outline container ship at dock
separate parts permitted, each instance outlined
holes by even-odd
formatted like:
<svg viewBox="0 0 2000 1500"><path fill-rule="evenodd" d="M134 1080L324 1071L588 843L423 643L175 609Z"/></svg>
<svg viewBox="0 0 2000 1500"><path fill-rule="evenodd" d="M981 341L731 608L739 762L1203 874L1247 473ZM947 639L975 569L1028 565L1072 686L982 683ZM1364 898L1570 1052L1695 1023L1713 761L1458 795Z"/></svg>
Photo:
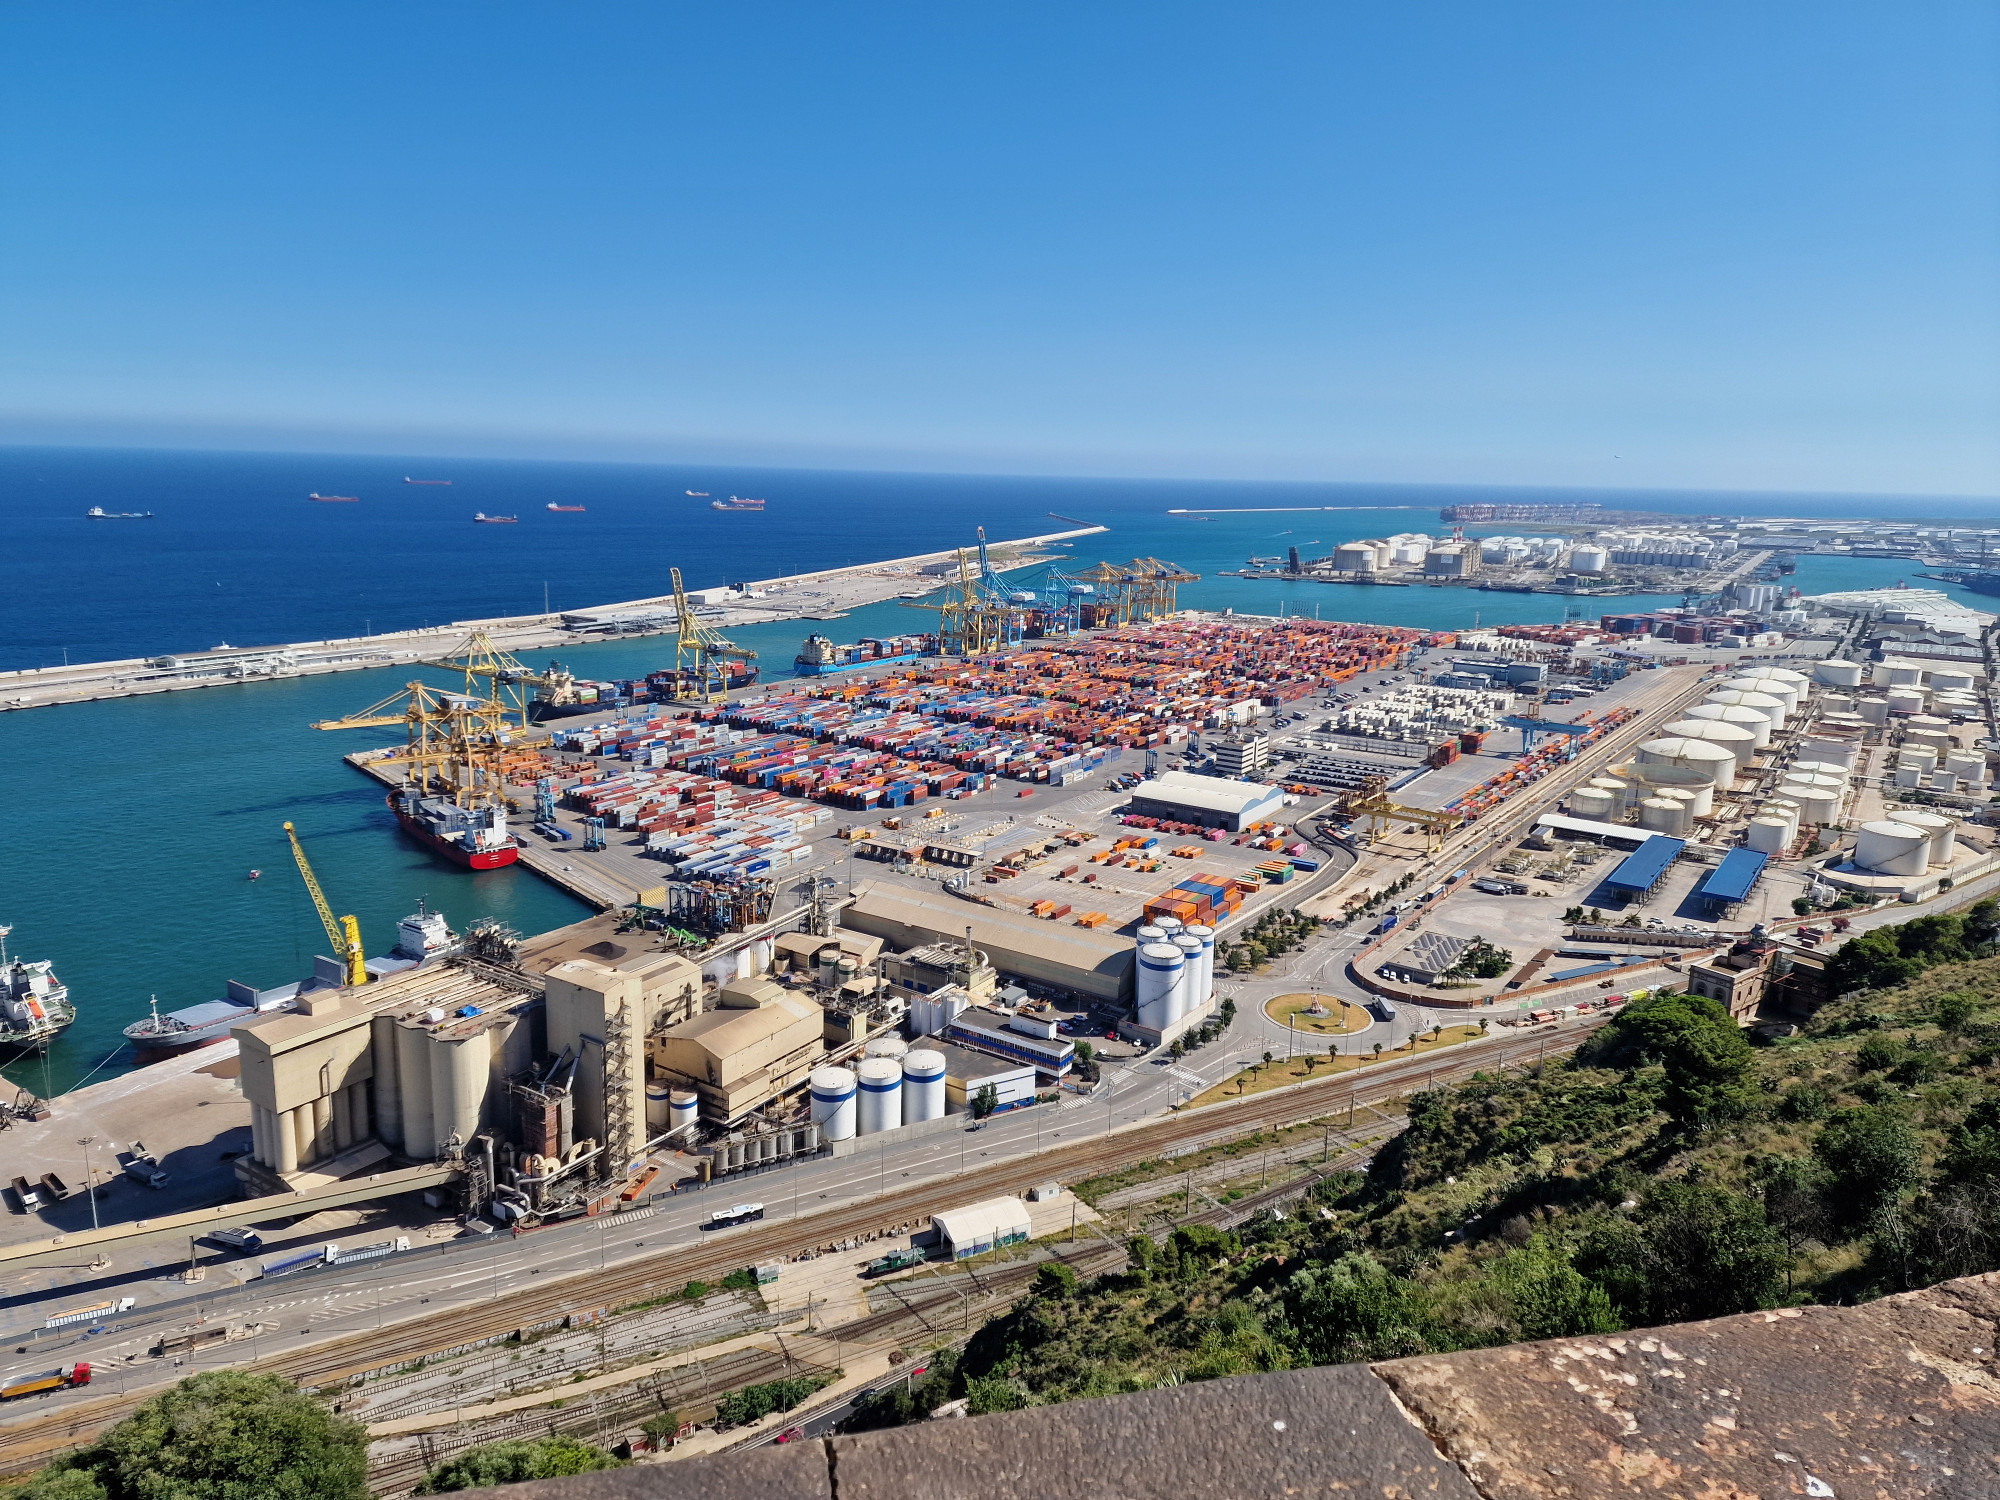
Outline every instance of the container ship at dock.
<svg viewBox="0 0 2000 1500"><path fill-rule="evenodd" d="M855 668L911 660L938 654L938 640L932 633L878 638L865 638L857 643L838 644L814 632L806 639L794 661L795 672L801 676L816 676Z"/></svg>
<svg viewBox="0 0 2000 1500"><path fill-rule="evenodd" d="M506 808L499 806L462 808L448 798L421 795L409 787L392 792L385 800L406 834L460 867L475 870L498 869L515 863L521 847L508 828Z"/></svg>
<svg viewBox="0 0 2000 1500"><path fill-rule="evenodd" d="M543 674L543 682L528 705L528 722L537 724L556 719L649 703L676 702L674 670L655 671L642 679L603 681L578 679L558 662L551 662ZM755 662L733 658L725 663L725 686L732 691L755 684L761 671Z"/></svg>
<svg viewBox="0 0 2000 1500"><path fill-rule="evenodd" d="M50 1046L77 1018L66 987L54 974L52 961L25 961L8 957L4 945L12 926L0 925L0 1060L46 1054Z"/></svg>
<svg viewBox="0 0 2000 1500"><path fill-rule="evenodd" d="M161 1014L155 1001L149 1016L123 1028L123 1034L143 1059L174 1055L227 1040L233 1027L261 1016L295 1011L301 997L338 984L317 974L311 979L261 990L236 980L228 981L224 998ZM419 968L457 953L463 945L442 914L430 911L420 902L418 911L399 922L397 943L390 955L366 962L371 981Z"/></svg>

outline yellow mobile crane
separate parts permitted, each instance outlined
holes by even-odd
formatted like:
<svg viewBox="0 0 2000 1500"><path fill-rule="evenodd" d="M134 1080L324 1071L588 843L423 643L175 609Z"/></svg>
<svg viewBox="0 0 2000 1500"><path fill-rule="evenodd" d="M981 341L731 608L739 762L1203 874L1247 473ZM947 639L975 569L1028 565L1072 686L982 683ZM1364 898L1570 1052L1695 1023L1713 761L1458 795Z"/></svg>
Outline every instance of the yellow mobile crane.
<svg viewBox="0 0 2000 1500"><path fill-rule="evenodd" d="M283 826L290 843L292 853L329 940L345 966L345 985L358 987L368 982L358 921L352 914L336 919L309 863L292 823L288 821Z"/></svg>

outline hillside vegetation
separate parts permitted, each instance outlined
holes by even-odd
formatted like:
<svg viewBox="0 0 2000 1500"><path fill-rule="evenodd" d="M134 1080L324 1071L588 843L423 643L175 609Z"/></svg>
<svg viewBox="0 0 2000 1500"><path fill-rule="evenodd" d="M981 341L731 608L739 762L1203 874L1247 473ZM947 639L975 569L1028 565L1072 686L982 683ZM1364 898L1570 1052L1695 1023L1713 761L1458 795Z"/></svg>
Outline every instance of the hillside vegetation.
<svg viewBox="0 0 2000 1500"><path fill-rule="evenodd" d="M1927 917L1855 939L1836 960L1848 992L1794 1036L1759 1047L1711 1000L1669 993L1630 1005L1573 1058L1525 1076L1482 1077L1412 1097L1408 1128L1359 1172L1322 1182L1293 1215L1225 1233L1197 1225L1131 1241L1131 1268L1081 1284L1060 1264L1045 1267L1033 1297L976 1332L961 1355L941 1354L925 1379L864 1405L853 1427L908 1422L957 1397L979 1412L1271 1369L1399 1356L1701 1318L1791 1303L1858 1300L2000 1266L2000 972L1992 902L1961 915Z"/></svg>

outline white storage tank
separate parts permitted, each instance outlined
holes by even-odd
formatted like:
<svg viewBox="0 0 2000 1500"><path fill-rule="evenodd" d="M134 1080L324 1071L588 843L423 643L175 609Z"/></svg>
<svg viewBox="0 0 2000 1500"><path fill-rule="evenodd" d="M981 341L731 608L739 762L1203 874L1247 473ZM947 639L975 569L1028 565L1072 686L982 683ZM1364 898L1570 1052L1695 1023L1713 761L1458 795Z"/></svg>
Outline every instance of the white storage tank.
<svg viewBox="0 0 2000 1500"><path fill-rule="evenodd" d="M1855 700L1852 696L1846 694L1826 693L1820 700L1821 714L1851 714Z"/></svg>
<svg viewBox="0 0 2000 1500"><path fill-rule="evenodd" d="M1156 1030L1163 1030L1170 1025L1175 1014L1184 977L1185 956L1180 948L1171 943L1162 941L1142 945L1137 952L1137 1016L1139 1025ZM1179 1012L1184 1013L1185 1005L1179 1005Z"/></svg>
<svg viewBox="0 0 2000 1500"><path fill-rule="evenodd" d="M1813 674L1816 680L1829 686L1851 688L1861 686L1867 669L1861 664L1830 657L1815 664Z"/></svg>
<svg viewBox="0 0 2000 1500"><path fill-rule="evenodd" d="M1169 916L1163 916L1155 919L1154 925L1162 932L1162 941L1172 941L1181 931L1184 924L1177 918Z"/></svg>
<svg viewBox="0 0 2000 1500"><path fill-rule="evenodd" d="M1974 689L1976 679L1973 673L1961 669L1947 668L1932 668L1930 675L1930 685L1935 692L1968 692Z"/></svg>
<svg viewBox="0 0 2000 1500"><path fill-rule="evenodd" d="M946 1112L946 1059L942 1053L927 1048L908 1051L901 1060L903 1074L902 1107L904 1125L942 1117Z"/></svg>
<svg viewBox="0 0 2000 1500"><path fill-rule="evenodd" d="M1372 573L1377 570L1379 555L1371 544L1364 542L1351 542L1337 546L1334 553L1334 565L1337 570L1345 572Z"/></svg>
<svg viewBox="0 0 2000 1500"><path fill-rule="evenodd" d="M676 1090L669 1094L669 1130L679 1130L692 1126L697 1122L699 1111L699 1096L692 1090Z"/></svg>
<svg viewBox="0 0 2000 1500"><path fill-rule="evenodd" d="M1855 712L1863 723L1876 726L1886 725L1889 715L1889 705L1885 698L1879 697L1865 697L1856 699Z"/></svg>
<svg viewBox="0 0 2000 1500"><path fill-rule="evenodd" d="M1938 814L1909 810L1899 810L1893 815L1896 822L1919 829L1926 835L1928 842L1928 858L1932 868L1944 868L1950 865L1955 846L1955 820Z"/></svg>
<svg viewBox="0 0 2000 1500"><path fill-rule="evenodd" d="M1198 941L1201 945L1200 964L1193 983L1188 990L1188 996L1184 1011L1195 1010L1212 998L1214 987L1214 962L1215 940L1213 927L1197 924L1184 928L1184 935Z"/></svg>
<svg viewBox="0 0 2000 1500"><path fill-rule="evenodd" d="M810 1079L810 1119L820 1128L823 1139L830 1141L846 1140L855 1137L857 1111L856 1098L857 1084L856 1073L844 1067L825 1066L813 1070Z"/></svg>
<svg viewBox="0 0 2000 1500"><path fill-rule="evenodd" d="M1920 715L1926 706L1927 698L1922 688L1906 687L1892 687L1885 693L1885 701L1888 714Z"/></svg>
<svg viewBox="0 0 2000 1500"><path fill-rule="evenodd" d="M1985 780L1985 757L1978 752L1954 751L1947 755L1946 768L1961 781L1971 785L1978 785Z"/></svg>
<svg viewBox="0 0 2000 1500"><path fill-rule="evenodd" d="M899 1036L892 1034L884 1034L869 1039L864 1046L864 1056L897 1059L903 1058L910 1050L907 1042Z"/></svg>
<svg viewBox="0 0 2000 1500"><path fill-rule="evenodd" d="M1746 842L1748 849L1776 857L1790 845L1793 835L1787 820L1775 817L1761 816L1751 820L1747 827Z"/></svg>
<svg viewBox="0 0 2000 1500"><path fill-rule="evenodd" d="M1863 823L1858 831L1854 863L1863 870L1882 874L1912 876L1924 874L1929 866L1929 837L1925 831L1900 822L1883 819Z"/></svg>
<svg viewBox="0 0 2000 1500"><path fill-rule="evenodd" d="M1614 817L1620 809L1620 800L1612 793L1594 786L1585 786L1574 791L1569 800L1571 814L1578 818L1596 821L1607 821Z"/></svg>
<svg viewBox="0 0 2000 1500"><path fill-rule="evenodd" d="M1631 804L1631 789L1629 783L1616 777L1605 776L1592 779L1588 784L1592 788L1606 792L1612 799L1614 812L1622 812Z"/></svg>
<svg viewBox="0 0 2000 1500"><path fill-rule="evenodd" d="M1184 962L1182 982L1175 992L1175 1000L1170 1011L1172 1021L1177 1022L1200 1003L1197 997L1202 953L1202 945L1199 939L1183 931L1172 940L1182 953Z"/></svg>
<svg viewBox="0 0 2000 1500"><path fill-rule="evenodd" d="M774 944L770 938L759 939L751 946L755 971L760 974L769 972L773 964Z"/></svg>
<svg viewBox="0 0 2000 1500"><path fill-rule="evenodd" d="M1771 723L1773 727L1781 727L1789 717L1790 709L1783 696L1769 692L1731 688L1719 688L1705 699L1708 704L1720 707L1739 707L1753 709Z"/></svg>
<svg viewBox="0 0 2000 1500"><path fill-rule="evenodd" d="M1843 772L1852 772L1859 758L1859 746L1851 741L1829 737L1809 736L1801 743L1799 755L1801 761L1836 767Z"/></svg>
<svg viewBox="0 0 2000 1500"><path fill-rule="evenodd" d="M1149 923L1138 927L1136 934L1136 943L1140 948L1149 943L1165 941L1168 936L1167 931L1155 924Z"/></svg>
<svg viewBox="0 0 2000 1500"><path fill-rule="evenodd" d="M1850 768L1840 762L1802 758L1793 762L1785 774L1786 779L1799 779L1818 776L1830 778L1844 786L1850 780Z"/></svg>
<svg viewBox="0 0 2000 1500"><path fill-rule="evenodd" d="M1685 837L1690 827L1690 816L1685 804L1671 799L1655 797L1644 799L1639 805L1639 826L1649 831L1675 837Z"/></svg>
<svg viewBox="0 0 2000 1500"><path fill-rule="evenodd" d="M1775 698L1783 704L1788 716L1798 709L1805 690L1801 687L1781 680L1758 677L1739 676L1725 680L1716 690L1758 694Z"/></svg>
<svg viewBox="0 0 2000 1500"><path fill-rule="evenodd" d="M1714 787L1704 783L1660 788L1658 794L1671 796L1676 800L1685 802L1692 816L1697 818L1710 816L1714 810Z"/></svg>
<svg viewBox="0 0 2000 1500"><path fill-rule="evenodd" d="M734 978L740 981L752 978L754 974L754 954L749 944L734 953Z"/></svg>
<svg viewBox="0 0 2000 1500"><path fill-rule="evenodd" d="M903 1074L901 1058L863 1057L855 1072L858 1090L857 1134L865 1136L900 1127L902 1121L901 1093Z"/></svg>
<svg viewBox="0 0 2000 1500"><path fill-rule="evenodd" d="M1603 573L1609 561L1609 553L1604 547L1588 544L1575 546L1570 553L1570 568L1578 574L1594 575Z"/></svg>
<svg viewBox="0 0 2000 1500"><path fill-rule="evenodd" d="M1734 756L1739 766L1747 766L1751 762L1755 747L1755 736L1751 731L1738 725L1689 718L1669 724L1664 731L1666 735L1706 741L1723 746Z"/></svg>
<svg viewBox="0 0 2000 1500"><path fill-rule="evenodd" d="M1879 685L1894 687L1911 687L1920 686L1922 682L1922 668L1916 663L1904 659L1888 658L1875 665L1873 672L1875 682Z"/></svg>
<svg viewBox="0 0 2000 1500"><path fill-rule="evenodd" d="M1837 821L1841 799L1839 791L1819 787L1787 783L1780 786L1780 794L1798 806L1801 822L1825 824Z"/></svg>
<svg viewBox="0 0 2000 1500"><path fill-rule="evenodd" d="M1725 789L1733 783L1737 768L1736 756L1727 747L1706 740L1675 736L1648 741L1640 746L1637 758L1640 765L1677 766L1700 773L1714 784Z"/></svg>
<svg viewBox="0 0 2000 1500"><path fill-rule="evenodd" d="M1727 724L1742 728L1750 732L1754 749L1762 749L1768 746L1774 726L1774 721L1771 715L1757 708L1738 704L1721 704L1712 702L1693 706L1688 712L1690 720ZM1774 698L1771 702L1773 709L1781 713L1783 708ZM1767 695L1730 695L1739 697L1750 696L1763 697Z"/></svg>
<svg viewBox="0 0 2000 1500"><path fill-rule="evenodd" d="M647 1082L645 1090L645 1109L647 1133L649 1138L663 1133L670 1128L670 1098L673 1091L670 1084L662 1082Z"/></svg>

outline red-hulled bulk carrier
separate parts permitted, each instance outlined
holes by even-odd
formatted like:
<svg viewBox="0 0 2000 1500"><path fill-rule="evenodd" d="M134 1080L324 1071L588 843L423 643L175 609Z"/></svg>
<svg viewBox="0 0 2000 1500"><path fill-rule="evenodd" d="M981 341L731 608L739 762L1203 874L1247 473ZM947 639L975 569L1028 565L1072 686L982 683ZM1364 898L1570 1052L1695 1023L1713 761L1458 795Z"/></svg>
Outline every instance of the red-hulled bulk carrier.
<svg viewBox="0 0 2000 1500"><path fill-rule="evenodd" d="M501 868L516 862L520 846L507 827L507 814L503 807L462 808L447 798L421 796L406 788L390 794L386 800L406 834L462 867L478 870Z"/></svg>

